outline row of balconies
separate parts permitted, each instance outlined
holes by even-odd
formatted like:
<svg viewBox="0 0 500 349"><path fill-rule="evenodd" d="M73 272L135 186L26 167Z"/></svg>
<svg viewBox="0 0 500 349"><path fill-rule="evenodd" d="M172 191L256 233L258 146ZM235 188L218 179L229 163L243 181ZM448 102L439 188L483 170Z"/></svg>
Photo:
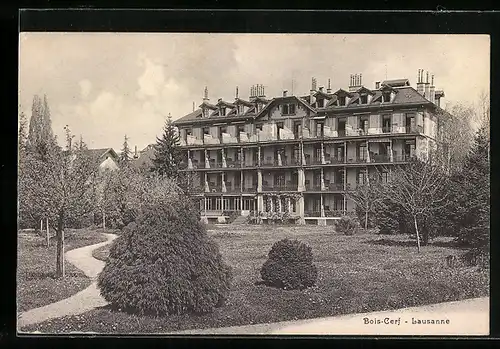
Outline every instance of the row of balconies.
<svg viewBox="0 0 500 349"><path fill-rule="evenodd" d="M270 184L264 180L260 191L257 184L242 187L238 184L232 185L231 182L218 183L212 182L206 182L204 188L200 188L199 192L212 193L228 193L232 194L237 193L249 193L272 192L297 192L300 190L298 183L293 183L289 181L285 184L270 185ZM325 180L323 185L318 183L310 183L306 179L304 189L299 192L341 192L355 190L359 184L343 183L331 183L327 180Z"/></svg>
<svg viewBox="0 0 500 349"><path fill-rule="evenodd" d="M360 136L372 134L411 133L419 133L423 132L423 126L419 126L397 127L387 127L375 128L372 132L362 129L354 129L348 128L344 130L334 130L326 132L324 130L313 133L307 132L300 134L281 129L275 133L271 133L260 131L251 135L247 132L242 132L237 136L232 136L228 133L224 133L219 137L214 137L205 133L202 140L189 134L185 139L180 140L180 146L199 145L230 144L245 143L254 143L285 140L295 140L311 138L316 139L323 139L343 137L354 136Z"/></svg>
<svg viewBox="0 0 500 349"><path fill-rule="evenodd" d="M347 164L376 163L385 163L406 162L411 160L415 156L408 154L398 155L380 154L376 154L353 157L333 157L326 153L323 159L306 154L304 160L294 158L290 159L282 157L277 159L271 157L267 157L259 162L254 161L250 162L240 161L217 161L211 158L208 162L204 161L200 162L196 159L186 162L181 162L180 169L207 169L230 168L242 168L265 167L301 166L316 165Z"/></svg>

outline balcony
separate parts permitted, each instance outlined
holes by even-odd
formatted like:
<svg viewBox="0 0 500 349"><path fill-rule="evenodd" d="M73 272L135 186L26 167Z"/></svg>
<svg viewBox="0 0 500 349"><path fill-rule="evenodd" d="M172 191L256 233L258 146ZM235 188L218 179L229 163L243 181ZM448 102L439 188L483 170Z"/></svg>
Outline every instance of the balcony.
<svg viewBox="0 0 500 349"><path fill-rule="evenodd" d="M239 185L231 186L230 184L226 183L226 193L241 193L241 187Z"/></svg>
<svg viewBox="0 0 500 349"><path fill-rule="evenodd" d="M376 154L371 157L371 162L377 163L381 163L390 162L390 156L386 154Z"/></svg>
<svg viewBox="0 0 500 349"><path fill-rule="evenodd" d="M391 133L391 126L385 126L383 127L382 128L382 133Z"/></svg>
<svg viewBox="0 0 500 349"><path fill-rule="evenodd" d="M262 159L261 162L261 166L263 167L267 167L278 166L278 160L270 157L266 157L266 159Z"/></svg>
<svg viewBox="0 0 500 349"><path fill-rule="evenodd" d="M321 217L321 212L319 211L304 211L304 216L307 217Z"/></svg>
<svg viewBox="0 0 500 349"><path fill-rule="evenodd" d="M345 157L330 157L325 155L325 164L338 164L345 163L344 158Z"/></svg>
<svg viewBox="0 0 500 349"><path fill-rule="evenodd" d="M358 156L357 157L349 158L347 159L347 163L366 163L367 161L366 157L362 157Z"/></svg>
<svg viewBox="0 0 500 349"><path fill-rule="evenodd" d="M257 192L257 184L253 185L255 186L249 187L243 187L242 190L243 193L253 193Z"/></svg>
<svg viewBox="0 0 500 349"><path fill-rule="evenodd" d="M322 164L321 158L311 157L310 155L306 154L305 158L306 162L306 165L318 165Z"/></svg>
<svg viewBox="0 0 500 349"><path fill-rule="evenodd" d="M316 184L306 183L305 186L306 191L321 191L321 184Z"/></svg>
<svg viewBox="0 0 500 349"><path fill-rule="evenodd" d="M325 210L325 217L342 217L346 213L342 210Z"/></svg>
<svg viewBox="0 0 500 349"><path fill-rule="evenodd" d="M256 167L257 165L257 161L253 161L249 163L243 162L242 164L241 162L241 167L245 168Z"/></svg>
<svg viewBox="0 0 500 349"><path fill-rule="evenodd" d="M393 162L404 162L411 161L414 159L416 159L416 156L414 155L405 154L401 155L397 155L393 156Z"/></svg>
<svg viewBox="0 0 500 349"><path fill-rule="evenodd" d="M346 135L346 133L345 128L344 130L340 130L336 131L338 132L338 137L345 137Z"/></svg>
<svg viewBox="0 0 500 349"><path fill-rule="evenodd" d="M210 166L211 167L205 167L208 168L222 168L222 161L216 161L215 159L211 159L209 160Z"/></svg>
<svg viewBox="0 0 500 349"><path fill-rule="evenodd" d="M344 184L342 183L329 183L327 186L325 182L326 190L329 191L343 191L344 189Z"/></svg>
<svg viewBox="0 0 500 349"><path fill-rule="evenodd" d="M241 166L241 161L237 160L238 161L234 161L230 159L229 158L226 162L227 168L240 168Z"/></svg>
<svg viewBox="0 0 500 349"><path fill-rule="evenodd" d="M297 191L298 189L298 184L295 184L271 185L266 184L262 186L262 191Z"/></svg>
<svg viewBox="0 0 500 349"><path fill-rule="evenodd" d="M406 126L406 133L422 133L423 131L423 127L419 125L414 125L412 126Z"/></svg>

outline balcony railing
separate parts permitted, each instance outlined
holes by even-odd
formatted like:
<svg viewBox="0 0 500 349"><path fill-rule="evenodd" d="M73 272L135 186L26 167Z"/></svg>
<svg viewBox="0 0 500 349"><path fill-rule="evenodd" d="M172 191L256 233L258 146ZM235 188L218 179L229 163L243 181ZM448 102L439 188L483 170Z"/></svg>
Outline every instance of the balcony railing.
<svg viewBox="0 0 500 349"><path fill-rule="evenodd" d="M406 133L422 133L423 131L423 127L420 125L415 125L413 126L406 126Z"/></svg>
<svg viewBox="0 0 500 349"><path fill-rule="evenodd" d="M348 158L347 161L347 163L363 163L367 162L367 158L365 157L361 157L357 156L357 157Z"/></svg>
<svg viewBox="0 0 500 349"><path fill-rule="evenodd" d="M344 183L330 183L326 186L326 190L329 191L343 191L344 189Z"/></svg>
<svg viewBox="0 0 500 349"><path fill-rule="evenodd" d="M340 217L344 215L346 213L342 210L325 210L325 217Z"/></svg>
<svg viewBox="0 0 500 349"><path fill-rule="evenodd" d="M325 163L328 164L344 163L344 157L336 158L338 157L325 157Z"/></svg>
<svg viewBox="0 0 500 349"><path fill-rule="evenodd" d="M226 164L228 168L240 168L241 166L241 161L237 160L235 161L231 160L228 160L227 162L226 160Z"/></svg>
<svg viewBox="0 0 500 349"><path fill-rule="evenodd" d="M262 187L262 191L297 191L298 189L298 184L288 184L286 185L263 185Z"/></svg>
<svg viewBox="0 0 500 349"><path fill-rule="evenodd" d="M345 137L346 135L346 131L344 130L338 130L337 133L338 131L338 136L341 137Z"/></svg>
<svg viewBox="0 0 500 349"><path fill-rule="evenodd" d="M306 156L306 165L311 165L322 164L321 158L310 157Z"/></svg>
<svg viewBox="0 0 500 349"><path fill-rule="evenodd" d="M242 192L247 193L253 193L257 192L257 185L255 185L251 187L243 187Z"/></svg>
<svg viewBox="0 0 500 349"><path fill-rule="evenodd" d="M229 193L241 193L241 188L240 186L236 186L232 187L233 186L227 186L226 184L226 192Z"/></svg>
<svg viewBox="0 0 500 349"><path fill-rule="evenodd" d="M321 217L321 212L319 211L305 211L304 214L305 217Z"/></svg>
<svg viewBox="0 0 500 349"><path fill-rule="evenodd" d="M389 126L384 126L386 127L382 127L382 133L391 133L391 127Z"/></svg>
<svg viewBox="0 0 500 349"><path fill-rule="evenodd" d="M261 162L261 166L278 166L278 160L276 159L262 159Z"/></svg>
<svg viewBox="0 0 500 349"><path fill-rule="evenodd" d="M379 163L390 162L390 156L386 154L376 154L371 157L371 162Z"/></svg>
<svg viewBox="0 0 500 349"><path fill-rule="evenodd" d="M321 184L306 184L305 187L306 191L321 191Z"/></svg>

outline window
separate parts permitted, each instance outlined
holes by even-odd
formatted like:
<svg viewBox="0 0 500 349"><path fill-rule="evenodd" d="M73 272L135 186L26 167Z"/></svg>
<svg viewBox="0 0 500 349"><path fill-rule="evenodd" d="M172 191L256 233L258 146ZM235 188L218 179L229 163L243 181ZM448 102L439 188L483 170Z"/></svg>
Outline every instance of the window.
<svg viewBox="0 0 500 349"><path fill-rule="evenodd" d="M220 130L220 134L222 137L222 133L227 133L227 128L226 126L222 126L218 129Z"/></svg>
<svg viewBox="0 0 500 349"><path fill-rule="evenodd" d="M285 176L284 174L274 175L274 185L280 187L281 187L285 185Z"/></svg>
<svg viewBox="0 0 500 349"><path fill-rule="evenodd" d="M277 129L277 138L279 141L280 137L280 130L284 128L284 123L282 122L278 122L276 123Z"/></svg>
<svg viewBox="0 0 500 349"><path fill-rule="evenodd" d="M346 120L345 118L339 118L338 121L338 136L341 137L345 136L345 132Z"/></svg>
<svg viewBox="0 0 500 349"><path fill-rule="evenodd" d="M317 121L316 124L316 129L317 137L323 137L324 133L324 122L322 121Z"/></svg>
<svg viewBox="0 0 500 349"><path fill-rule="evenodd" d="M365 170L359 170L357 179L357 183L361 185L365 184L366 178L366 174Z"/></svg>
<svg viewBox="0 0 500 349"><path fill-rule="evenodd" d="M382 102L387 103L385 102L390 102L390 98L391 94L390 92L383 92L382 95Z"/></svg>
<svg viewBox="0 0 500 349"><path fill-rule="evenodd" d="M339 96L338 99L338 105L341 106L345 106L346 104L346 97L344 96Z"/></svg>
<svg viewBox="0 0 500 349"><path fill-rule="evenodd" d="M382 132L385 133L390 133L391 131L391 115L383 115L382 120Z"/></svg>
<svg viewBox="0 0 500 349"><path fill-rule="evenodd" d="M299 121L294 123L294 138L297 139L300 137L301 133L302 126L302 122Z"/></svg>
<svg viewBox="0 0 500 349"><path fill-rule="evenodd" d="M282 115L291 115L295 114L295 104L283 104L282 107Z"/></svg>
<svg viewBox="0 0 500 349"><path fill-rule="evenodd" d="M261 123L259 124L255 124L255 129L258 130L262 131L263 127L263 124Z"/></svg>
<svg viewBox="0 0 500 349"><path fill-rule="evenodd" d="M293 153L294 160L298 163L302 162L301 161L301 158L300 147L298 146L294 146Z"/></svg>
<svg viewBox="0 0 500 349"><path fill-rule="evenodd" d="M368 118L365 117L360 119L360 129L364 131L365 132L369 131L368 130Z"/></svg>
<svg viewBox="0 0 500 349"><path fill-rule="evenodd" d="M237 127L238 137L241 132L245 132L245 126L243 125L238 125Z"/></svg>
<svg viewBox="0 0 500 349"><path fill-rule="evenodd" d="M361 95L360 98L360 103L363 104L367 104L368 102L368 96L366 95Z"/></svg>
<svg viewBox="0 0 500 349"><path fill-rule="evenodd" d="M362 144L360 144L358 148L358 154L357 154L359 159L364 161L365 159L366 161L366 144L364 143Z"/></svg>
<svg viewBox="0 0 500 349"><path fill-rule="evenodd" d="M203 133L204 135L208 135L210 134L210 130L209 127L204 127L203 129Z"/></svg>
<svg viewBox="0 0 500 349"><path fill-rule="evenodd" d="M317 107L319 108L323 108L324 106L324 99L320 99L318 100L317 101Z"/></svg>
<svg viewBox="0 0 500 349"><path fill-rule="evenodd" d="M220 110L220 111L219 115L221 116L225 116L226 114L226 109L225 107L221 107Z"/></svg>

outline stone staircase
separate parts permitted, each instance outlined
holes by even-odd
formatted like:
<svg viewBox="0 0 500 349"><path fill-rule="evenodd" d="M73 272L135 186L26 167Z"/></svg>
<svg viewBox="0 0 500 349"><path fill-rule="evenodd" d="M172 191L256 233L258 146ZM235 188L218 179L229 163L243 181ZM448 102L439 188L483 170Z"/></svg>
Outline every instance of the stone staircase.
<svg viewBox="0 0 500 349"><path fill-rule="evenodd" d="M235 225L239 225L246 224L247 222L247 217L245 216L239 216L230 224Z"/></svg>

